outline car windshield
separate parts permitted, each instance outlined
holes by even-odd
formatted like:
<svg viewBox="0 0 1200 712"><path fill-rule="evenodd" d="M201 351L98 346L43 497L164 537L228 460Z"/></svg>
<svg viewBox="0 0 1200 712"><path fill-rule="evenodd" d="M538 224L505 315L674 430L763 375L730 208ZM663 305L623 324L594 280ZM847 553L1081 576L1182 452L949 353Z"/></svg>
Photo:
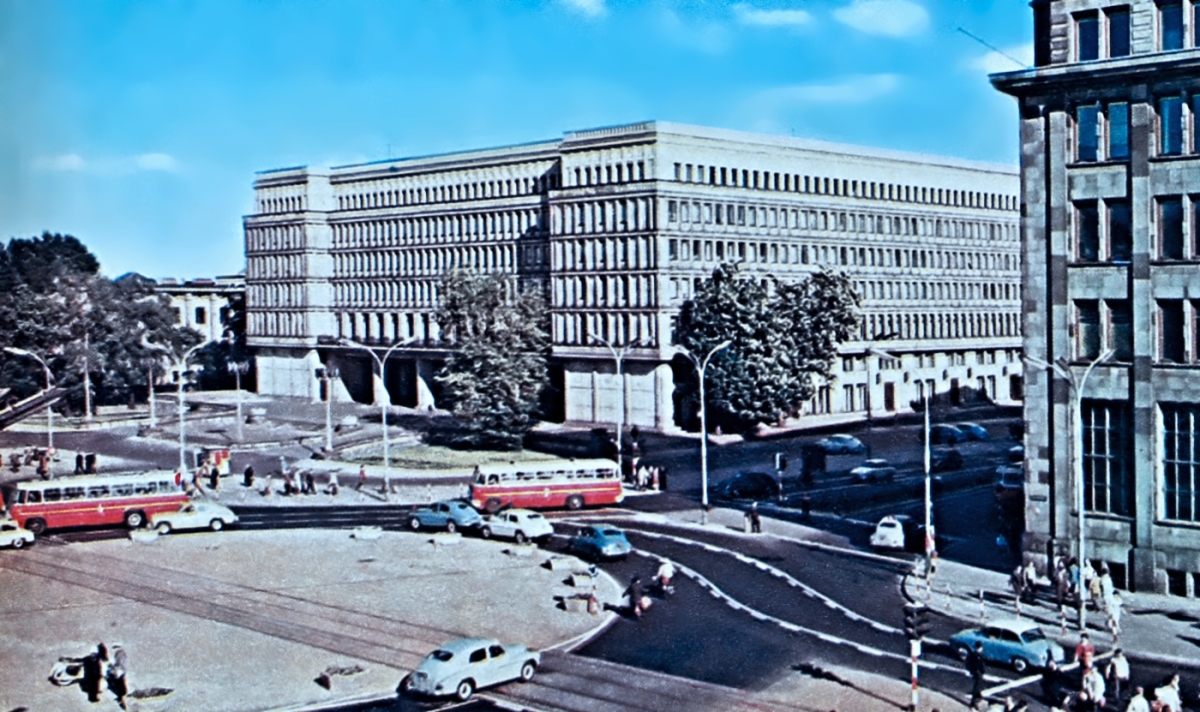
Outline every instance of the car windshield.
<svg viewBox="0 0 1200 712"><path fill-rule="evenodd" d="M429 656L441 662L449 662L453 657L453 653L448 651L439 649L434 651Z"/></svg>
<svg viewBox="0 0 1200 712"><path fill-rule="evenodd" d="M527 515L527 519L531 520L540 519L543 517L539 514L535 513L531 513Z"/></svg>
<svg viewBox="0 0 1200 712"><path fill-rule="evenodd" d="M611 529L607 530L604 530L603 533L605 536L616 537L623 537L623 533L618 530Z"/></svg>
<svg viewBox="0 0 1200 712"><path fill-rule="evenodd" d="M1044 640L1045 636L1043 632L1040 628L1035 628L1021 633L1021 638L1028 643Z"/></svg>

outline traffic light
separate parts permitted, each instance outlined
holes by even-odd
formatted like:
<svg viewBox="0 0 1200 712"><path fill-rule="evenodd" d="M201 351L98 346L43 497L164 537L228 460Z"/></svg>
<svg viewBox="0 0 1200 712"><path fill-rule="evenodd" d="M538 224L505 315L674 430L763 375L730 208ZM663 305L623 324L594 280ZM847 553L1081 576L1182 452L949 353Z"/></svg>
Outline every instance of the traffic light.
<svg viewBox="0 0 1200 712"><path fill-rule="evenodd" d="M930 632L932 625L929 609L923 605L906 604L904 611L904 630L907 638L913 640L922 638Z"/></svg>

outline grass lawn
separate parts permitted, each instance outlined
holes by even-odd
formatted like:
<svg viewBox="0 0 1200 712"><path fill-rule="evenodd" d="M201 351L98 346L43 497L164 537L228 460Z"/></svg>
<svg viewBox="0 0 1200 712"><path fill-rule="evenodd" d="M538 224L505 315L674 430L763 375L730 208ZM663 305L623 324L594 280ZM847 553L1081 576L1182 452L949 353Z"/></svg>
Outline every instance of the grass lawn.
<svg viewBox="0 0 1200 712"><path fill-rule="evenodd" d="M393 447L390 451L391 466L400 469L422 470L469 469L477 465L500 464L516 461L526 462L559 459L555 455L529 450L503 452L458 450L442 446L419 444L414 446ZM383 465L382 451L377 454L355 458L348 460L357 464L376 465Z"/></svg>

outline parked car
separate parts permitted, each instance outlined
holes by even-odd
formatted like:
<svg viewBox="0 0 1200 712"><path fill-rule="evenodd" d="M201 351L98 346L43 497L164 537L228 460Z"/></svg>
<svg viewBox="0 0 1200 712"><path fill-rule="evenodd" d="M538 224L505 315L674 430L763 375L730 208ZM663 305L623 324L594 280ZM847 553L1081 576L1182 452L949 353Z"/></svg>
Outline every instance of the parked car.
<svg viewBox="0 0 1200 712"><path fill-rule="evenodd" d="M1008 464L999 466L996 470L998 480L995 486L995 495L998 503L1005 503L1020 498L1024 491L1024 470L1022 466Z"/></svg>
<svg viewBox="0 0 1200 712"><path fill-rule="evenodd" d="M930 427L930 440L931 444L937 444L954 445L969 440L968 436L956 426L947 424L937 424ZM919 435L923 443L925 435L923 430L920 430Z"/></svg>
<svg viewBox="0 0 1200 712"><path fill-rule="evenodd" d="M969 440L983 441L990 440L991 436L987 430L979 424L966 422L956 424L956 427L966 435Z"/></svg>
<svg viewBox="0 0 1200 712"><path fill-rule="evenodd" d="M632 552L632 547L623 531L609 526L584 526L568 542L566 550L588 560L601 560L624 559Z"/></svg>
<svg viewBox="0 0 1200 712"><path fill-rule="evenodd" d="M22 527L14 520L0 521L0 546L10 547L16 549L21 549L27 544L32 545L35 540L35 535L30 531Z"/></svg>
<svg viewBox="0 0 1200 712"><path fill-rule="evenodd" d="M150 517L149 526L162 534L167 534L173 531L193 529L210 529L215 532L236 524L238 520L237 515L225 506L210 502L197 501L184 504L177 511L154 514Z"/></svg>
<svg viewBox="0 0 1200 712"><path fill-rule="evenodd" d="M870 544L873 548L885 550L920 552L924 552L924 541L925 529L924 524L918 522L908 515L890 515L882 518L870 538Z"/></svg>
<svg viewBox="0 0 1200 712"><path fill-rule="evenodd" d="M874 458L863 461L863 464L850 470L851 480L856 483L872 483L880 481L892 482L896 476L896 469L889 464L885 459Z"/></svg>
<svg viewBox="0 0 1200 712"><path fill-rule="evenodd" d="M484 516L479 533L484 538L499 537L512 539L521 544L531 541L541 542L553 535L554 531L548 520L539 513L523 509L507 509L492 515Z"/></svg>
<svg viewBox="0 0 1200 712"><path fill-rule="evenodd" d="M519 644L502 645L496 639L480 638L460 638L450 641L428 654L412 673L403 678L400 687L402 693L439 697L452 695L463 701L469 699L476 690L515 680L526 682L532 679L540 663L540 653Z"/></svg>
<svg viewBox="0 0 1200 712"><path fill-rule="evenodd" d="M823 449L828 454L861 454L866 452L866 448L864 444L855 437L847 434L833 434L820 439L816 444Z"/></svg>
<svg viewBox="0 0 1200 712"><path fill-rule="evenodd" d="M478 512L466 502L461 500L449 500L418 507L412 510L407 519L407 526L414 531L424 528L443 529L452 533L460 529L476 529L482 525L482 518Z"/></svg>
<svg viewBox="0 0 1200 712"><path fill-rule="evenodd" d="M1007 453L1008 459L1010 463L1023 463L1025 455L1023 445L1016 445L1008 449Z"/></svg>
<svg viewBox="0 0 1200 712"><path fill-rule="evenodd" d="M715 487L715 494L721 497L730 499L773 500L780 496L780 485L775 476L764 472L739 472L733 477L726 480Z"/></svg>
<svg viewBox="0 0 1200 712"><path fill-rule="evenodd" d="M982 642L984 660L1011 666L1016 672L1021 673L1031 667L1044 668L1052 658L1057 663L1063 663L1064 654L1061 646L1048 639L1037 624L1027 619L1004 619L989 623L983 627L964 630L951 637L950 642L958 657L965 661L977 642Z"/></svg>
<svg viewBox="0 0 1200 712"><path fill-rule="evenodd" d="M960 451L955 448L939 448L931 450L930 466L931 472L944 472L962 469L964 462L963 456Z"/></svg>

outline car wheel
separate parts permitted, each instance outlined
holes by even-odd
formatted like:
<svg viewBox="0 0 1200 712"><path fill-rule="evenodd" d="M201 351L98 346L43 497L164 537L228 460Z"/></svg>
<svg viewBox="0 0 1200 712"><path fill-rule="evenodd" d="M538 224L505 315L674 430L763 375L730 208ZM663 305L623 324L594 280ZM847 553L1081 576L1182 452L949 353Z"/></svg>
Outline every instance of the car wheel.
<svg viewBox="0 0 1200 712"><path fill-rule="evenodd" d="M468 679L460 682L456 688L455 693L456 697L461 701L466 701L473 695L475 688L474 682Z"/></svg>
<svg viewBox="0 0 1200 712"><path fill-rule="evenodd" d="M449 533L454 533L457 531L457 527L456 523L452 520L448 520L446 526L446 531Z"/></svg>
<svg viewBox="0 0 1200 712"><path fill-rule="evenodd" d="M421 523L419 519L415 517L413 517L408 520L407 524L408 528L414 531L419 531L421 527Z"/></svg>
<svg viewBox="0 0 1200 712"><path fill-rule="evenodd" d="M963 645L956 645L954 649L955 653L960 660L964 662L969 658L970 654L970 650L967 646Z"/></svg>
<svg viewBox="0 0 1200 712"><path fill-rule="evenodd" d="M172 530L170 523L164 521L157 525L156 530L160 535L165 535L169 534Z"/></svg>
<svg viewBox="0 0 1200 712"><path fill-rule="evenodd" d="M26 542L23 538L17 537L12 543L12 547L15 549L19 549L23 548Z"/></svg>
<svg viewBox="0 0 1200 712"><path fill-rule="evenodd" d="M46 528L46 524L44 520L39 518L34 518L26 520L25 527L36 536L39 536L45 532Z"/></svg>
<svg viewBox="0 0 1200 712"><path fill-rule="evenodd" d="M514 538L517 544L523 544L527 543L528 539L526 535L521 531L517 531L514 536Z"/></svg>
<svg viewBox="0 0 1200 712"><path fill-rule="evenodd" d="M141 527L145 522L145 517L144 513L138 510L126 512L124 519L126 526L131 529L135 529Z"/></svg>
<svg viewBox="0 0 1200 712"><path fill-rule="evenodd" d="M492 535L492 532L489 527L485 526L480 529L480 535L482 539L490 539Z"/></svg>
<svg viewBox="0 0 1200 712"><path fill-rule="evenodd" d="M566 506L568 510L575 511L581 509L584 505L584 500L582 496L578 495L571 495L566 500Z"/></svg>
<svg viewBox="0 0 1200 712"><path fill-rule="evenodd" d="M213 532L217 532L221 531L224 527L224 521L218 518L214 518L210 523L209 527Z"/></svg>
<svg viewBox="0 0 1200 712"><path fill-rule="evenodd" d="M412 693L414 686L414 681L411 674L405 676L400 683L399 688L400 695L409 695Z"/></svg>
<svg viewBox="0 0 1200 712"><path fill-rule="evenodd" d="M1012 659L1011 664L1015 672L1019 674L1023 673L1028 669L1029 665L1028 661L1023 658L1016 657Z"/></svg>
<svg viewBox="0 0 1200 712"><path fill-rule="evenodd" d="M523 682L529 682L533 677L536 671L536 663L532 660L528 660L523 665L520 671L520 680Z"/></svg>

